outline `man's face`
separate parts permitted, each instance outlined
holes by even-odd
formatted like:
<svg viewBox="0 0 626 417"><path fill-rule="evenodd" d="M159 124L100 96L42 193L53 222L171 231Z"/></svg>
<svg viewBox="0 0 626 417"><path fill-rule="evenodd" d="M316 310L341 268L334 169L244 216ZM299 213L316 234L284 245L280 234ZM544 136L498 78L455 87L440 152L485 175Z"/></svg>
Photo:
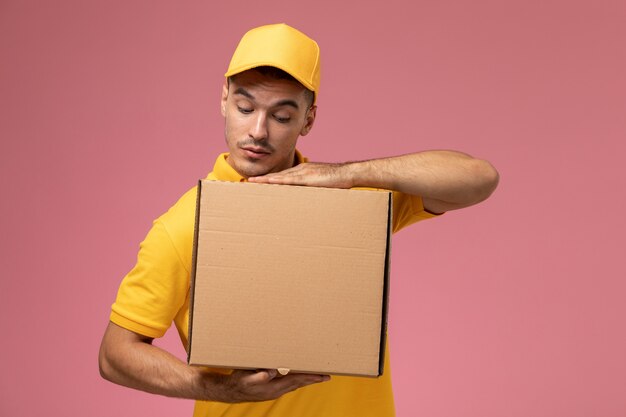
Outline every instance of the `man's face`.
<svg viewBox="0 0 626 417"><path fill-rule="evenodd" d="M277 172L292 167L294 163L296 143L300 135L306 135L314 123L316 108L307 101L304 87L295 81L274 79L253 70L249 70L234 76L229 83L225 83L222 94L221 111L225 119L225 137L230 153L228 163L244 177L258 176L273 172Z"/></svg>

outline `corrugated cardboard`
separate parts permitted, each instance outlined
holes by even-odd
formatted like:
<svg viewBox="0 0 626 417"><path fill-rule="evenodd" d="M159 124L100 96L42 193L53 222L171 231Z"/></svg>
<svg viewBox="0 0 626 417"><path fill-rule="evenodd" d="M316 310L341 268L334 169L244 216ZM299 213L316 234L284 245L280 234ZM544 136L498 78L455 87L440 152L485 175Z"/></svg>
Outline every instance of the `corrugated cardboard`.
<svg viewBox="0 0 626 417"><path fill-rule="evenodd" d="M270 369L286 368L294 372L375 376L382 374L385 340L390 236L391 196L389 192L223 182L203 180L199 185L192 278L188 360L189 364L231 368Z"/></svg>

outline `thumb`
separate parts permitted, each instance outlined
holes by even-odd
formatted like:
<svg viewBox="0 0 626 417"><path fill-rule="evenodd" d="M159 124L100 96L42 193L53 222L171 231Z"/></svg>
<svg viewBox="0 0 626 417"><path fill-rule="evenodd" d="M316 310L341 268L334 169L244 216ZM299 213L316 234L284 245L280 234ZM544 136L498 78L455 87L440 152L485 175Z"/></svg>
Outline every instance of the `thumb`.
<svg viewBox="0 0 626 417"><path fill-rule="evenodd" d="M268 369L266 370L261 370L246 377L249 383L254 384L262 384L267 383L274 379L277 375L277 370L273 369Z"/></svg>

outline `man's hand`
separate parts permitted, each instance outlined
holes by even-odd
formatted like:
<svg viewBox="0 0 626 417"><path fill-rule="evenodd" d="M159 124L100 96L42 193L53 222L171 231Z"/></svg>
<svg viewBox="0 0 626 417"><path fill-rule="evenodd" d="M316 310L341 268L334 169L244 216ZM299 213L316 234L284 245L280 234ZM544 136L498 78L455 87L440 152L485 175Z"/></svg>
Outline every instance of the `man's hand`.
<svg viewBox="0 0 626 417"><path fill-rule="evenodd" d="M280 172L272 173L261 176L248 178L248 182L278 184L312 186L332 188L350 188L355 186L353 177L354 177L350 163L336 164L338 163L303 163Z"/></svg>
<svg viewBox="0 0 626 417"><path fill-rule="evenodd" d="M235 370L231 375L225 375L208 372L204 373L203 378L205 382L207 398L216 401L231 403L265 401L275 399L287 393L311 384L330 380L329 375L305 374L290 374L283 376L278 375L277 370L266 370L256 371Z"/></svg>

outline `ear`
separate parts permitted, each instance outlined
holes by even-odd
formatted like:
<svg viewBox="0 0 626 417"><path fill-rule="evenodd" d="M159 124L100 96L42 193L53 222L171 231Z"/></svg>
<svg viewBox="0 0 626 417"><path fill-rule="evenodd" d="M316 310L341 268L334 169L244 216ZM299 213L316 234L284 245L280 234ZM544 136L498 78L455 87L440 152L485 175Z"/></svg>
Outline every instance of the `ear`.
<svg viewBox="0 0 626 417"><path fill-rule="evenodd" d="M225 80L225 81L223 85L221 97L221 112L222 116L226 117L226 104L228 97L228 80Z"/></svg>
<svg viewBox="0 0 626 417"><path fill-rule="evenodd" d="M308 134L312 128L316 117L316 113L317 107L316 105L312 105L307 112L305 116L305 123L302 128L300 134L302 136L304 136Z"/></svg>

